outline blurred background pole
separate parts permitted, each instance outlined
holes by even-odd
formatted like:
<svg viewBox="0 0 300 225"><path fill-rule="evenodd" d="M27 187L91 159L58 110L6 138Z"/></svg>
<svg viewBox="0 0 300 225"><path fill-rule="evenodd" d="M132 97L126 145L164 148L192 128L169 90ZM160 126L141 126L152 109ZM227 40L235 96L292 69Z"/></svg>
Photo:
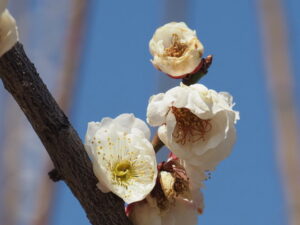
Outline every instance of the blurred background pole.
<svg viewBox="0 0 300 225"><path fill-rule="evenodd" d="M300 225L300 178L299 129L297 126L294 89L294 81L293 74L291 70L291 62L288 50L288 40L286 28L287 26L285 19L284 14L280 0L258 0L264 46L267 71L267 79L272 96L273 106L274 127L276 130L277 147L279 167L281 171L283 185L287 203L287 211L290 225Z"/></svg>
<svg viewBox="0 0 300 225"><path fill-rule="evenodd" d="M180 22L182 21L187 23L188 25L187 16L188 10L188 6L190 2L189 0L165 0L164 3L164 14L162 18L162 23L159 25L161 26L167 23L172 22ZM158 90L160 92L164 92L169 89L178 85L181 80L173 79L171 79L167 76L161 72L156 72L159 73Z"/></svg>
<svg viewBox="0 0 300 225"><path fill-rule="evenodd" d="M69 27L68 28L66 41L64 51L63 67L57 89L58 95L57 101L66 114L70 114L69 113L71 109L74 91L76 84L76 80L78 73L80 65L80 61L83 50L83 35L86 31L85 29L88 6L89 1L74 0L71 6ZM55 185L53 181L52 182L46 174L53 169L53 164L49 159L45 164L44 175L45 175L41 181L38 196L38 200L36 213L34 219L32 223L34 225L45 225L49 224L49 219L51 215L51 210L54 204L54 199Z"/></svg>
<svg viewBox="0 0 300 225"><path fill-rule="evenodd" d="M0 102L1 106L0 131L0 161L0 223L7 225L44 225L48 224L54 198L54 184L49 179L47 173L53 168L48 156L33 130L15 102L2 88ZM9 8L16 19L20 33L20 39L30 57L35 64L48 87L66 113L70 110L76 78L76 72L79 67L80 56L82 52L82 42L85 25L86 13L89 1L71 0L61 0L58 5L56 1L46 0L37 1L33 0L11 0Z"/></svg>
<svg viewBox="0 0 300 225"><path fill-rule="evenodd" d="M164 13L162 17L161 22L157 27L162 26L167 23L172 22L180 22L182 21L187 23L188 25L187 16L188 10L188 6L190 2L189 0L164 0L163 3L164 10L163 13ZM159 71L157 71L158 80L157 85L158 83L157 91L158 93L167 91L167 90L176 86L181 82L181 79L172 79L163 73ZM160 151L158 152L157 156L159 161L167 160L166 159L166 158L168 154L165 147Z"/></svg>

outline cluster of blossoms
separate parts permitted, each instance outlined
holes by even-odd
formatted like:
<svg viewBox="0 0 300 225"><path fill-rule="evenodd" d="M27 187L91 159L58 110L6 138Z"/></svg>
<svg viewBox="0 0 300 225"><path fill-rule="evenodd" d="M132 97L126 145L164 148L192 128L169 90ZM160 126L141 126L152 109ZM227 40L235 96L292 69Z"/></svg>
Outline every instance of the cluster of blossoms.
<svg viewBox="0 0 300 225"><path fill-rule="evenodd" d="M115 119L105 118L100 122L89 122L87 131L85 147L93 163L93 170L99 182L96 186L103 192L112 192L119 196L127 203L126 212L134 225L197 225L197 216L203 212L204 207L202 194L200 190L203 186L203 182L207 177L207 171L214 170L218 163L229 155L236 138L235 124L239 117L239 113L233 110L233 103L232 96L225 92L217 92L208 88L201 84L186 85L182 83L180 85L171 89L166 92L155 95L150 98L147 110L147 124L158 128L157 134L162 143L171 151L167 160L157 165L154 148L150 141L150 131L146 123L130 114L122 114ZM160 27L155 33L149 45L153 58L152 62L155 67L173 78L185 78L190 77L200 72L203 66L203 47L196 35L195 31L190 30L184 22L178 23L173 22Z"/></svg>

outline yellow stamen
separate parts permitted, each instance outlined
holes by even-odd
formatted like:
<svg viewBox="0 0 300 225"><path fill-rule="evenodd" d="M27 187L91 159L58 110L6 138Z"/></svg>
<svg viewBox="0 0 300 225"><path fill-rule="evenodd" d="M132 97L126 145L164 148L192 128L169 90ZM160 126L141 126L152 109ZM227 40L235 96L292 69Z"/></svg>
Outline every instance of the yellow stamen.
<svg viewBox="0 0 300 225"><path fill-rule="evenodd" d="M113 176L117 183L122 184L120 185L125 185L133 176L133 168L132 164L128 161L127 160L123 160L118 162L117 162L114 167L112 173L113 171Z"/></svg>

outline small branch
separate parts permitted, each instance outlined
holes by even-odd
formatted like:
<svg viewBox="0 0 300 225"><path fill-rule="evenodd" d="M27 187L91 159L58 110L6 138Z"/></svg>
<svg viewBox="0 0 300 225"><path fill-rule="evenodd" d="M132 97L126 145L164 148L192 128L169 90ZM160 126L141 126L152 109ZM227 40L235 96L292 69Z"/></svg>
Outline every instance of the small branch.
<svg viewBox="0 0 300 225"><path fill-rule="evenodd" d="M124 206L124 202L112 193L104 194L96 187L98 180L94 175L91 162L77 133L72 126L66 116L59 107L38 74L34 66L27 57L21 44L17 43L13 48L3 55L0 59L0 76L6 89L10 92L26 116L45 147L60 177L63 177L65 182L79 201L86 212L91 224L96 225L130 225L131 223L125 214Z"/></svg>

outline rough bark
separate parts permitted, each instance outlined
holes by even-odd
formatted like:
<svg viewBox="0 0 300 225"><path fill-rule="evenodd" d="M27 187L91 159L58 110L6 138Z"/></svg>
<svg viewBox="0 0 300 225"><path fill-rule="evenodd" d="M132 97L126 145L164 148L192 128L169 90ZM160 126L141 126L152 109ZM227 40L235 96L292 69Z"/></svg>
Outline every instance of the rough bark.
<svg viewBox="0 0 300 225"><path fill-rule="evenodd" d="M93 225L127 225L131 224L127 218L124 211L124 204L122 200L113 194L104 194L96 188L97 180L93 173L91 163L84 149L84 147L78 135L63 112L58 105L39 76L34 66L27 57L23 49L22 44L17 43L14 47L0 58L0 76L6 89L11 93L30 122L33 128L41 140L54 164L56 170L59 175L69 187L74 195L78 199L85 210L88 218Z"/></svg>

